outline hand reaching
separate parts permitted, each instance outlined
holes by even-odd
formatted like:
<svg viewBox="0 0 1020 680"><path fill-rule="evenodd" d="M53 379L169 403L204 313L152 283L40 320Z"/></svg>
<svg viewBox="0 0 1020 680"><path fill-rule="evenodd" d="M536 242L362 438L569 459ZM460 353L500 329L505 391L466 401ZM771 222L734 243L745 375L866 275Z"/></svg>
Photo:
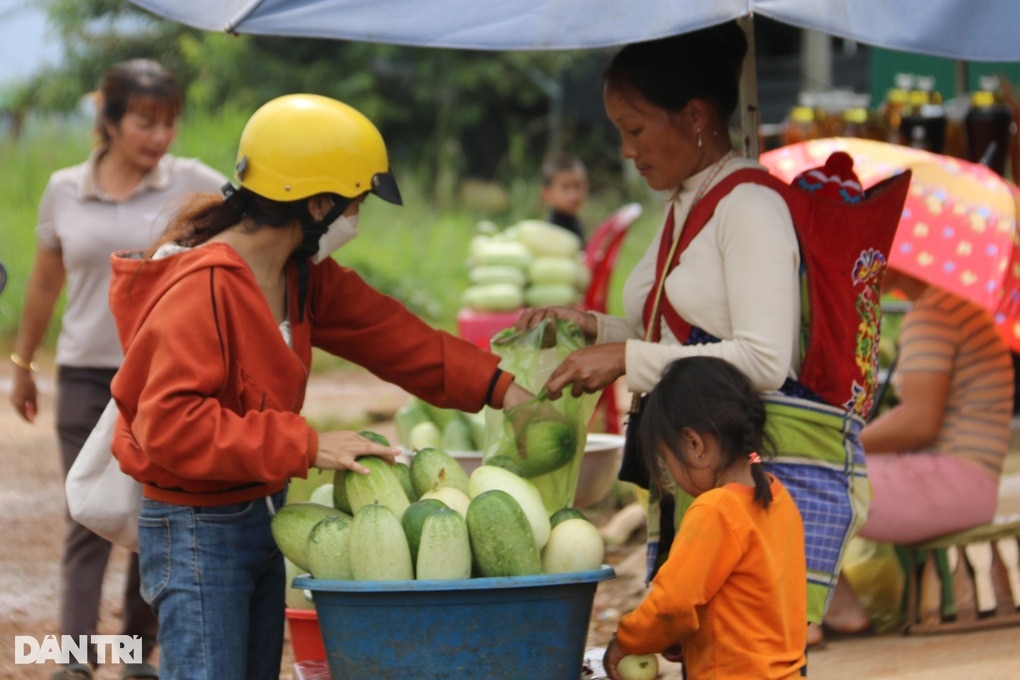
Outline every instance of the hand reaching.
<svg viewBox="0 0 1020 680"><path fill-rule="evenodd" d="M602 662L604 670L610 680L620 680L618 666L621 659L625 656L619 647L614 635L607 646Z"/></svg>
<svg viewBox="0 0 1020 680"><path fill-rule="evenodd" d="M368 439L353 431L328 431L319 433L319 442L315 467L328 470L346 469L356 473L366 475L370 473L369 469L358 463L356 459L361 456L372 455L383 458L392 464L396 456L400 453L399 449L379 444Z"/></svg>
<svg viewBox="0 0 1020 680"><path fill-rule="evenodd" d="M572 322L583 332L588 342L592 342L597 334L597 320L593 314L581 311L572 307L558 306L552 306L543 308L527 309L520 314L515 324L515 329L519 332L532 328L546 319L561 319Z"/></svg>
<svg viewBox="0 0 1020 680"><path fill-rule="evenodd" d="M564 389L569 385L572 396L578 397L586 393L593 393L603 389L623 375L625 371L625 343L607 343L582 348L570 353L551 373L545 385L549 398L554 400L560 397Z"/></svg>

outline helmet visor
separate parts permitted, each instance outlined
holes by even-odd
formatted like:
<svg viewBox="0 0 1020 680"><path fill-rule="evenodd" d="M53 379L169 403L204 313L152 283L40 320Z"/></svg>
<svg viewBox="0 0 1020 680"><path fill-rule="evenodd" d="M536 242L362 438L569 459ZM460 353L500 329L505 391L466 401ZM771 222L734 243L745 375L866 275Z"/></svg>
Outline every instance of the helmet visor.
<svg viewBox="0 0 1020 680"><path fill-rule="evenodd" d="M374 174L371 181L372 187L371 192L383 199L391 203L398 205L402 205L402 199L395 179L392 173L388 171Z"/></svg>

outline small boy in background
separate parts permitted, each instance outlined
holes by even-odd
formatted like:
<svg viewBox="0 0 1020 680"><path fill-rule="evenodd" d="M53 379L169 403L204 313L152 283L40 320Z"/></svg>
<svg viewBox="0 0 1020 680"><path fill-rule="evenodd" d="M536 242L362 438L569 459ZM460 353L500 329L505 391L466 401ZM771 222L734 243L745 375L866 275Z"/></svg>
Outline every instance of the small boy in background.
<svg viewBox="0 0 1020 680"><path fill-rule="evenodd" d="M589 189L585 165L580 159L564 153L549 158L541 167L542 186L540 196L543 203L550 211L548 221L577 235L583 245L586 240L583 226L578 216L581 207L587 197Z"/></svg>

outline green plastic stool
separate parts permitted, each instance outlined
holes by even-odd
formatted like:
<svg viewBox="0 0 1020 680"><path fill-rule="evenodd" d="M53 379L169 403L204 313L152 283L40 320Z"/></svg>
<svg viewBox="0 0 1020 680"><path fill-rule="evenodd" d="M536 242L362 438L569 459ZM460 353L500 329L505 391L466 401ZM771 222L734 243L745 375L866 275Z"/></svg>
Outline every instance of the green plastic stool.
<svg viewBox="0 0 1020 680"><path fill-rule="evenodd" d="M992 523L914 544L897 546L897 553L904 567L906 582L904 597L904 632L908 634L962 631L1020 624L1020 515L998 518Z"/></svg>

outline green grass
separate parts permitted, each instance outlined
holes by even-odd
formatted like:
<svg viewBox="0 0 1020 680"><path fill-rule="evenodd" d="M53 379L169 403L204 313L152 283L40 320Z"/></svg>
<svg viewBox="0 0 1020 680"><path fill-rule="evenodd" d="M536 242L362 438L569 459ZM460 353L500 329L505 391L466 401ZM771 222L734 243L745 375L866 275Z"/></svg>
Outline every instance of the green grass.
<svg viewBox="0 0 1020 680"><path fill-rule="evenodd" d="M395 168L405 204L397 207L372 197L363 207L359 221L359 237L342 249L337 259L356 270L373 286L398 298L434 326L455 332L461 292L467 287L466 248L478 221L491 220L502 228L521 219L538 216L544 212L537 202L537 177L514 179L506 189L510 199L510 208L493 215L478 202L465 200L441 211L421 188L425 170ZM88 154L92 140L89 122L81 119L31 120L19 142L0 138L0 197L0 259L8 269L8 286L0 295L0 345L8 352L20 318L26 282L34 257L37 204L52 171L81 162ZM197 157L231 177L238 135L246 119L243 113L225 111L214 116L185 118L173 150L176 155ZM644 215L633 225L620 253L610 296L610 311L620 312L619 291L626 274L644 251L657 226L662 210L655 198L648 198ZM592 196L581 214L586 225L593 230L602 219L626 200L618 190ZM52 350L59 327L59 307L42 351ZM343 366L342 362L316 356L317 371Z"/></svg>
<svg viewBox="0 0 1020 680"><path fill-rule="evenodd" d="M0 337L9 338L16 328L19 321L26 280L32 264L35 248L35 229L38 203L50 175L56 169L79 162L88 155L90 146L89 127L85 122L68 119L32 120L25 128L22 139L17 143L5 138L0 141L0 197L0 259L7 269L8 277L7 286L0 295ZM53 328L48 338L49 344L55 340L57 328Z"/></svg>

